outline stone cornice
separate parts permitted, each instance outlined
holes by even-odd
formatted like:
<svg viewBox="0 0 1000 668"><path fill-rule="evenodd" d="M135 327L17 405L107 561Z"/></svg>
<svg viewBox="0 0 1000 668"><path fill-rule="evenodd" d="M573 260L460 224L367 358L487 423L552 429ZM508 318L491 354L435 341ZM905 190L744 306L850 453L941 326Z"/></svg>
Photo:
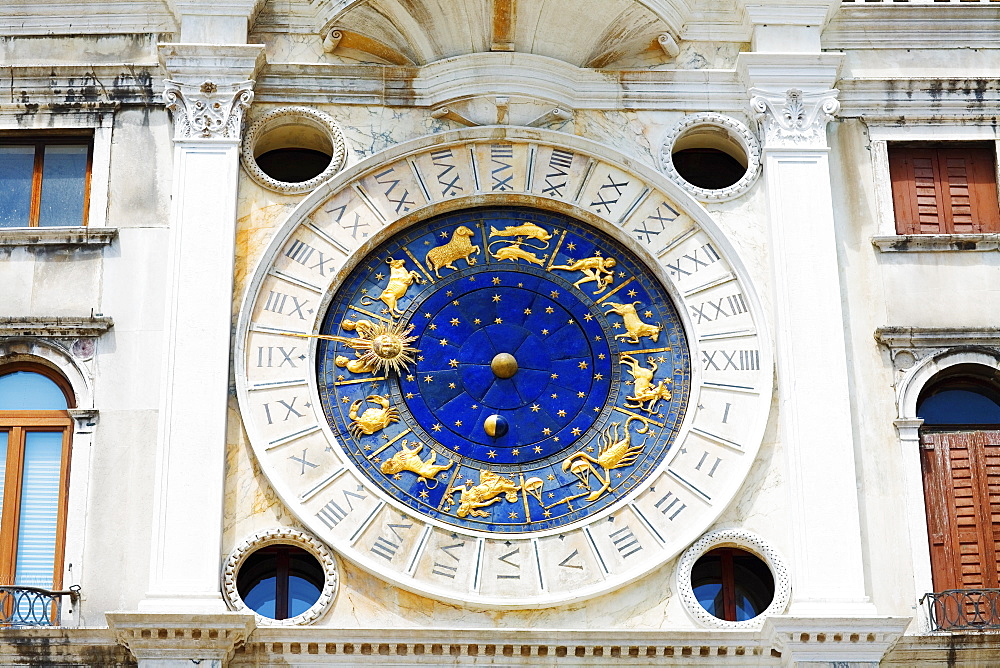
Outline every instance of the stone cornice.
<svg viewBox="0 0 1000 668"><path fill-rule="evenodd" d="M1000 69L976 78L966 71L961 79L941 77L929 78L847 78L838 82L842 107L841 116L893 120L905 117L908 123L931 120L952 124L956 122L995 119L1000 101Z"/></svg>
<svg viewBox="0 0 1000 668"><path fill-rule="evenodd" d="M24 65L0 66L0 77L4 82L0 96L0 110L12 109L22 114L43 109L55 112L71 112L75 114L90 111L98 112L112 110L123 104L151 104L155 102L154 82L159 76L158 67L153 65L110 64L94 65L65 64L51 65Z"/></svg>
<svg viewBox="0 0 1000 668"><path fill-rule="evenodd" d="M167 74L166 79L185 85L198 86L209 79L219 87L227 86L256 78L258 73L265 63L265 46L258 44L230 45L168 43L159 45L159 58Z"/></svg>
<svg viewBox="0 0 1000 668"><path fill-rule="evenodd" d="M775 649L781 653L784 665L857 664L878 665L886 654L900 638L911 621L911 617L831 618L805 618L789 616L775 616L765 620L763 631Z"/></svg>
<svg viewBox="0 0 1000 668"><path fill-rule="evenodd" d="M205 660L219 662L214 665L225 665L234 650L245 642L255 627L253 614L236 613L202 614L180 613L149 613L113 612L106 615L108 623L119 643L128 648L132 655L141 662L147 660L198 662Z"/></svg>
<svg viewBox="0 0 1000 668"><path fill-rule="evenodd" d="M879 343L891 349L951 348L961 346L975 346L1000 347L1000 327L956 328L888 327L877 328L874 335Z"/></svg>
<svg viewBox="0 0 1000 668"><path fill-rule="evenodd" d="M822 35L823 47L829 49L888 49L911 48L923 49L996 48L1000 37L1000 7L992 3L951 3L927 4L858 2L842 4L835 18L827 26ZM961 39L956 39L955 34L961 34Z"/></svg>
<svg viewBox="0 0 1000 668"><path fill-rule="evenodd" d="M57 316L50 317L40 316L0 316L0 337L63 337L74 338L99 336L113 327L114 323L112 318L105 316L85 316L79 317Z"/></svg>
<svg viewBox="0 0 1000 668"><path fill-rule="evenodd" d="M894 235L876 236L872 238L873 245L883 252L983 252L1000 250L1000 233L983 233L979 234L910 235Z"/></svg>
<svg viewBox="0 0 1000 668"><path fill-rule="evenodd" d="M170 33L176 29L177 25L164 0L131 0L127 2L117 2L106 0L78 0L65 2L35 2L30 4L30 11L26 11L23 2L0 2L0 34L7 36L63 35L67 36L142 33Z"/></svg>
<svg viewBox="0 0 1000 668"><path fill-rule="evenodd" d="M29 228L0 228L0 247L21 246L53 246L57 247L74 246L104 246L110 244L118 235L118 228L76 227L33 227Z"/></svg>

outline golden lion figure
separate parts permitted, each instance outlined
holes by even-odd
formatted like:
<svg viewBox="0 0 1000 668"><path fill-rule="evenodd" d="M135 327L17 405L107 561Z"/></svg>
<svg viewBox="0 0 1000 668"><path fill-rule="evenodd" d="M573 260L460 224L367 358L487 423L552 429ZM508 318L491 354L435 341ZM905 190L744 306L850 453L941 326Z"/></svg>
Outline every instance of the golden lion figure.
<svg viewBox="0 0 1000 668"><path fill-rule="evenodd" d="M436 276L440 278L439 269L444 268L457 270L453 263L459 259L465 259L468 266L473 266L476 262L475 258L470 259L470 255L477 254L482 250L470 242L475 233L469 228L463 225L455 229L450 240L445 244L434 248L427 252L425 260L428 267L434 270Z"/></svg>
<svg viewBox="0 0 1000 668"><path fill-rule="evenodd" d="M411 472L417 475L418 481L422 479L430 490L436 487L438 483L436 476L441 472L450 468L455 463L450 461L442 465L435 464L436 454L432 449L429 460L424 461L420 459L419 454L423 447L422 442L414 441L413 448L406 447L408 442L404 439L401 444L401 450L380 465L380 469L383 474L392 475L405 471ZM433 479L434 485L429 484Z"/></svg>

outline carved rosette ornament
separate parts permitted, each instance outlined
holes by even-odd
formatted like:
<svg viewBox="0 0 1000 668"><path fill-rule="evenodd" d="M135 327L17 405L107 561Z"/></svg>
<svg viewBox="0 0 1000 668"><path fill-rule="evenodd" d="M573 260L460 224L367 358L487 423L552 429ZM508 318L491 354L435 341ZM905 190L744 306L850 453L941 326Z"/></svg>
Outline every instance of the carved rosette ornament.
<svg viewBox="0 0 1000 668"><path fill-rule="evenodd" d="M760 125L765 148L826 148L826 124L833 120L840 107L837 90L833 89L807 93L793 87L782 93L775 93L751 87L751 107Z"/></svg>
<svg viewBox="0 0 1000 668"><path fill-rule="evenodd" d="M167 80L164 92L165 106L174 114L175 140L198 139L239 139L245 110L249 108L254 96L252 88L255 81L249 80L220 87L211 81L206 81L199 85L188 84Z"/></svg>

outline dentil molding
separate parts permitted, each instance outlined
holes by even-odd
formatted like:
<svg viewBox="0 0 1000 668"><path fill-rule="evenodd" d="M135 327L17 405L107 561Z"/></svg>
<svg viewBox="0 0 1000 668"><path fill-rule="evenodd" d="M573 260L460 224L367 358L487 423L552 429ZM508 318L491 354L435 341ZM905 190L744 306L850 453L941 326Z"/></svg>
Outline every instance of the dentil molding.
<svg viewBox="0 0 1000 668"><path fill-rule="evenodd" d="M166 80L164 94L165 106L174 114L174 141L197 139L239 139L245 111L249 108L253 100L253 80L220 86L208 79L199 85Z"/></svg>
<svg viewBox="0 0 1000 668"><path fill-rule="evenodd" d="M797 88L791 88L779 93L752 87L749 91L751 107L761 127L765 148L825 149L827 145L825 132L827 123L833 120L839 110L838 91L834 89L811 92L805 92Z"/></svg>
<svg viewBox="0 0 1000 668"><path fill-rule="evenodd" d="M225 665L237 647L245 643L256 626L253 614L235 612L211 614L112 612L106 615L108 625L113 632L118 643L127 648L140 663L144 661L198 663L208 661L217 666Z"/></svg>

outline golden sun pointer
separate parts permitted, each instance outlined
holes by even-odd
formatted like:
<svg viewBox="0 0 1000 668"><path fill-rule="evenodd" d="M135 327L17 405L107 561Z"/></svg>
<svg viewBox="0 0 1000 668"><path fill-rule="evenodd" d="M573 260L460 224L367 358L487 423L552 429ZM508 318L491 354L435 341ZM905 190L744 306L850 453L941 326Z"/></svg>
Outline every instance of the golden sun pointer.
<svg viewBox="0 0 1000 668"><path fill-rule="evenodd" d="M317 338L339 342L355 350L356 360L351 360L347 370L354 372L377 372L387 374L391 371L398 374L414 363L416 354L420 351L410 345L417 337L409 335L414 328L413 324L373 322L365 320L351 321L346 319L342 324L342 329L355 332L356 337L347 337L332 335L313 335L290 333L290 335L306 338Z"/></svg>

